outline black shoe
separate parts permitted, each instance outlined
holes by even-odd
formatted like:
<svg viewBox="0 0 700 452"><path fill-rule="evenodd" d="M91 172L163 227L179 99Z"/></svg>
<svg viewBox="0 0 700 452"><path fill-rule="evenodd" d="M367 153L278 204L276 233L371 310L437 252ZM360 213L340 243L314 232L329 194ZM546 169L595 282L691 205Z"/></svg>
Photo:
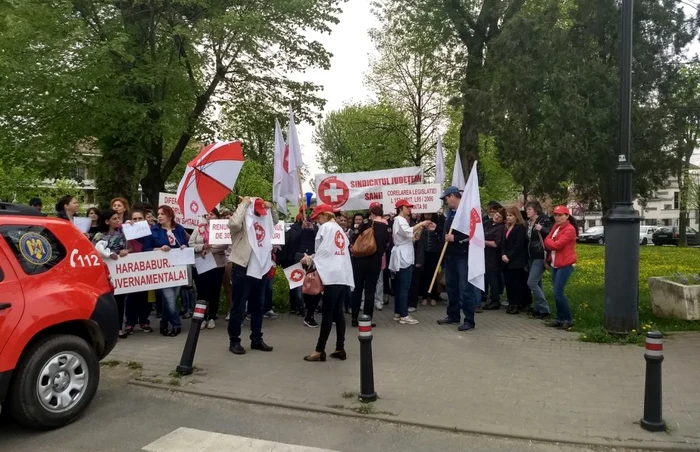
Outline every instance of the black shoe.
<svg viewBox="0 0 700 452"><path fill-rule="evenodd" d="M573 324L572 322L564 321L557 327L558 329L567 330L573 326Z"/></svg>
<svg viewBox="0 0 700 452"><path fill-rule="evenodd" d="M229 350L232 353L238 355L242 355L246 353L246 350L242 347L240 343L237 343L230 345Z"/></svg>
<svg viewBox="0 0 700 452"><path fill-rule="evenodd" d="M314 318L310 318L312 319L305 319L304 322L305 325L311 328L315 328L319 327L319 325Z"/></svg>
<svg viewBox="0 0 700 452"><path fill-rule="evenodd" d="M459 331L463 332L472 330L476 327L475 326L464 323L458 327L458 331Z"/></svg>
<svg viewBox="0 0 700 452"><path fill-rule="evenodd" d="M460 323L460 319L455 319L448 316L443 319L437 321L438 324L441 325L458 324Z"/></svg>
<svg viewBox="0 0 700 452"><path fill-rule="evenodd" d="M168 336L170 336L170 332L168 328L167 327L165 328L161 327L160 330L160 334L167 337Z"/></svg>
<svg viewBox="0 0 700 452"><path fill-rule="evenodd" d="M499 310L501 307L500 303L496 302L497 303L490 303L483 307L484 310Z"/></svg>
<svg viewBox="0 0 700 452"><path fill-rule="evenodd" d="M120 339L124 339L128 337L128 333L125 331L119 330L118 336Z"/></svg>
<svg viewBox="0 0 700 452"><path fill-rule="evenodd" d="M563 322L559 320L550 320L552 321L545 322L545 326L555 328L559 328L561 325L562 327Z"/></svg>
<svg viewBox="0 0 700 452"><path fill-rule="evenodd" d="M483 309L482 305L477 305L475 308L475 313L483 313Z"/></svg>
<svg viewBox="0 0 700 452"><path fill-rule="evenodd" d="M347 356L345 350L338 350L328 355L332 358L333 358L341 360L346 360L347 358Z"/></svg>
<svg viewBox="0 0 700 452"><path fill-rule="evenodd" d="M516 307L509 306L509 308L506 312L507 314L516 315L520 314L520 310L519 307L516 306Z"/></svg>
<svg viewBox="0 0 700 452"><path fill-rule="evenodd" d="M266 343L262 341L259 343L255 344L251 344L250 348L254 350L258 350L266 352L270 352L273 351L273 347L266 344Z"/></svg>
<svg viewBox="0 0 700 452"><path fill-rule="evenodd" d="M313 356L315 355L309 355L304 357L305 362L306 361L313 362L325 362L326 360L326 354L325 352L321 352L320 354Z"/></svg>
<svg viewBox="0 0 700 452"><path fill-rule="evenodd" d="M174 337L178 336L181 332L181 328L174 328L170 333L169 335L172 337Z"/></svg>
<svg viewBox="0 0 700 452"><path fill-rule="evenodd" d="M549 318L551 314L547 313L533 312L531 315L531 317L539 320L543 320Z"/></svg>
<svg viewBox="0 0 700 452"><path fill-rule="evenodd" d="M358 327L359 325L358 319L354 318L351 321L351 326L354 327Z"/></svg>

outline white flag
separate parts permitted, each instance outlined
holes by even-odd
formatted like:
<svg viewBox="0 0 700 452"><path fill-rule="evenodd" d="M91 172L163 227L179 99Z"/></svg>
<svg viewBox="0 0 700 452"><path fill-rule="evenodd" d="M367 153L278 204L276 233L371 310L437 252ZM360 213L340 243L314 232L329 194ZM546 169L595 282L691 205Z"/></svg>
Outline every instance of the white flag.
<svg viewBox="0 0 700 452"><path fill-rule="evenodd" d="M472 168L452 224L452 229L463 233L469 235L468 276L469 282L481 290L485 291L485 241L480 202L480 197L477 170L477 162L475 161Z"/></svg>
<svg viewBox="0 0 700 452"><path fill-rule="evenodd" d="M284 153L283 170L287 177L283 181L281 185L280 195L290 201L294 205L299 207L300 203L300 190L299 171L303 166L302 156L295 124L294 113L290 107L289 116L289 126L287 138L288 142Z"/></svg>
<svg viewBox="0 0 700 452"><path fill-rule="evenodd" d="M465 186L464 172L462 168L461 160L458 149L455 156L455 162L453 170L452 182L451 185L455 187L460 188Z"/></svg>
<svg viewBox="0 0 700 452"><path fill-rule="evenodd" d="M294 289L303 285L304 279L306 274L301 263L299 263L284 269L284 273L288 281L290 290Z"/></svg>
<svg viewBox="0 0 700 452"><path fill-rule="evenodd" d="M443 149L441 138L442 137L438 136L436 149L435 164L435 183L440 184L441 188L444 185L446 174Z"/></svg>
<svg viewBox="0 0 700 452"><path fill-rule="evenodd" d="M277 205L278 211L286 215L287 215L287 200L281 195L282 185L286 186L290 183L286 180L288 176L284 169L284 165L285 145L279 121L275 120L274 162L273 189L273 200Z"/></svg>

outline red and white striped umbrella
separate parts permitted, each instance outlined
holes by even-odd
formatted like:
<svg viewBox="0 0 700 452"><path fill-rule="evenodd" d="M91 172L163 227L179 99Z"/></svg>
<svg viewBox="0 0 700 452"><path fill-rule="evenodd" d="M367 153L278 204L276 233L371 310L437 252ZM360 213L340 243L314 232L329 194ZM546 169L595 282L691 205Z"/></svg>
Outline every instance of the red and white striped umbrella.
<svg viewBox="0 0 700 452"><path fill-rule="evenodd" d="M184 176L180 182L177 192L177 200L180 208L185 218L196 219L208 213L231 192L235 184L244 162L243 154L240 141L215 143L207 146L187 165Z"/></svg>

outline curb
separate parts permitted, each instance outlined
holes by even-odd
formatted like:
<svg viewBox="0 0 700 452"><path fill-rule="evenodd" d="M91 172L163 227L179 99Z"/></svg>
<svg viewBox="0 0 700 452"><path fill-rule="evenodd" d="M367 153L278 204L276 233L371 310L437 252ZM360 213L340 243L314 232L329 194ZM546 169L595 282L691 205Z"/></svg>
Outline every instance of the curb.
<svg viewBox="0 0 700 452"><path fill-rule="evenodd" d="M396 424L449 432L476 435L501 437L510 439L525 440L548 443L559 443L583 446L596 446L657 451L661 450L669 452L700 452L700 445L661 441L652 443L637 441L621 441L592 438L584 441L577 441L563 435L559 436L555 434L543 437L534 437L515 434L496 429L473 430L460 427L451 427L427 421L420 422L407 420L400 420L395 417L379 414L362 414L351 411L317 405L302 406L297 404L280 401L257 399L241 396L220 395L189 388L178 387L135 380L127 381L131 385L182 393L255 405L259 405L324 414L329 414L366 420L371 419Z"/></svg>

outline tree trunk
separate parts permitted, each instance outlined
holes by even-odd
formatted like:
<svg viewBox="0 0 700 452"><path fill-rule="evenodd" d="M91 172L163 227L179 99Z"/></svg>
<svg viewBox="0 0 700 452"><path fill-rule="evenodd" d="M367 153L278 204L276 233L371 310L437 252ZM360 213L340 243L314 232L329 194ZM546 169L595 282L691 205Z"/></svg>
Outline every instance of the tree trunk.
<svg viewBox="0 0 700 452"><path fill-rule="evenodd" d="M690 156L692 153L686 153L682 165L680 173L678 175L679 199L679 223L678 246L681 247L686 247L687 243L686 230L689 225L688 206L688 190L690 183L690 177L689 173L690 163Z"/></svg>
<svg viewBox="0 0 700 452"><path fill-rule="evenodd" d="M140 165L139 153L134 144L121 142L117 137L103 137L99 142L101 153L96 169L96 204L101 208L109 208L111 199L118 197L125 197L131 204L135 199L138 169Z"/></svg>
<svg viewBox="0 0 700 452"><path fill-rule="evenodd" d="M462 84L461 90L462 100L462 123L460 129L459 153L465 173L469 174L474 161L478 160L479 156L478 129L480 122L479 106L477 97L480 90L480 84L484 72L483 60L484 44L475 40L474 44L470 46L468 59L467 72Z"/></svg>

